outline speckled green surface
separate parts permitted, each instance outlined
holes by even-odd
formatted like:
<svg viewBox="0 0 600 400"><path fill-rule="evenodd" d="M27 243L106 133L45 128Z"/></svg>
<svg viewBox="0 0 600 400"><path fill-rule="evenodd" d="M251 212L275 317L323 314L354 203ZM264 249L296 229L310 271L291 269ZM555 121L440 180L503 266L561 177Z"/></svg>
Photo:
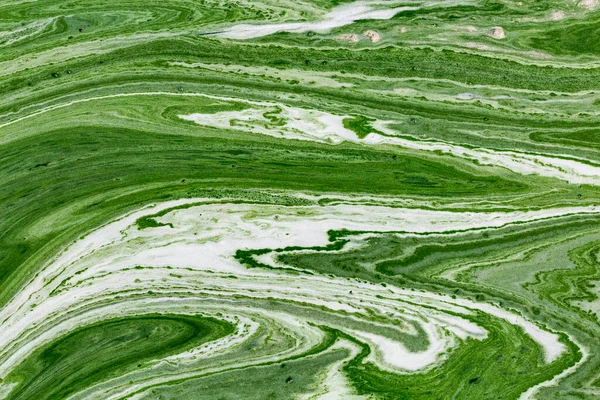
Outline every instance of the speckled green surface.
<svg viewBox="0 0 600 400"><path fill-rule="evenodd" d="M124 0L119 2L35 0L4 0L0 10L0 399L595 399L600 397L600 229L600 4L597 0L535 1L299 1Z"/></svg>

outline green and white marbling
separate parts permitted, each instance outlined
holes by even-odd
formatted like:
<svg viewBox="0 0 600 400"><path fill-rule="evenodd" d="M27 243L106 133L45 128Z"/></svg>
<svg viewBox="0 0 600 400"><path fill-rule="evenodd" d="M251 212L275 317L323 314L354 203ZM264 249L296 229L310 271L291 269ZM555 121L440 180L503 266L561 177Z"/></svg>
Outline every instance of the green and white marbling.
<svg viewBox="0 0 600 400"><path fill-rule="evenodd" d="M0 399L592 399L600 397L600 1L595 0L535 1L239 1L185 0L100 2L41 0L6 0L0 8Z"/></svg>

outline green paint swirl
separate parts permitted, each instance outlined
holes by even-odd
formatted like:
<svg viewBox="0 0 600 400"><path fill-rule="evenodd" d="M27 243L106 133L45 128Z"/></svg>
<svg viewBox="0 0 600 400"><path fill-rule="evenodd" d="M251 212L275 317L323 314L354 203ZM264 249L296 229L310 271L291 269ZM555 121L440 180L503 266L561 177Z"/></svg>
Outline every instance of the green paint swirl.
<svg viewBox="0 0 600 400"><path fill-rule="evenodd" d="M598 152L600 90L599 1L364 1L184 0L103 2L40 0L7 0L0 6L0 399L594 399L600 397L600 231L600 156Z"/></svg>

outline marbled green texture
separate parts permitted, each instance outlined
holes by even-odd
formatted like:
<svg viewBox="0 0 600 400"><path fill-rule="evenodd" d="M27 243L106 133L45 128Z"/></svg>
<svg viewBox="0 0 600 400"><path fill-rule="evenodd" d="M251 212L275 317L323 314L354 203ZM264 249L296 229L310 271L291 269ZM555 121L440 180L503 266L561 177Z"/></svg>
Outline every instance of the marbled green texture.
<svg viewBox="0 0 600 400"><path fill-rule="evenodd" d="M599 203L600 3L596 1L449 1L445 2L257 1L10 1L0 5L0 397L10 399L352 399L593 399L600 396ZM343 23L324 25L345 13Z"/></svg>

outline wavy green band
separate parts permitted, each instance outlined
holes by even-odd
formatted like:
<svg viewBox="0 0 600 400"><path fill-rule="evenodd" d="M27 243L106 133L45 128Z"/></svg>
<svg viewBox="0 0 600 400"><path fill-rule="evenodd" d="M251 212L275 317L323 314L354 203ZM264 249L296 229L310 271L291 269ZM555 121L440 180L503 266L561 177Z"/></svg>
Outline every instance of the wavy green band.
<svg viewBox="0 0 600 400"><path fill-rule="evenodd" d="M421 0L320 1L233 0L95 1L5 0L0 7L0 399L402 399L595 399L600 397L600 32L600 1Z"/></svg>

